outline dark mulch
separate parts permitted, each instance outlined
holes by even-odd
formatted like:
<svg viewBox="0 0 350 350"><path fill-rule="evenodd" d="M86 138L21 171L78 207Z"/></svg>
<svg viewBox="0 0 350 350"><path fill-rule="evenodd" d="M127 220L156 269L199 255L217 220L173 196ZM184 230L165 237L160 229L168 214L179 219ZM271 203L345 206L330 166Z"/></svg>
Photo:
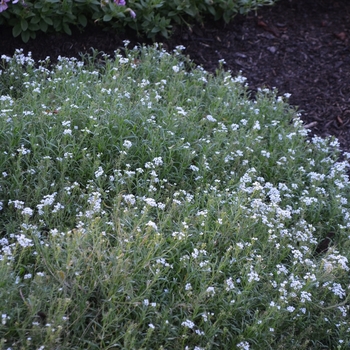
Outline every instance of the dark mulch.
<svg viewBox="0 0 350 350"><path fill-rule="evenodd" d="M246 77L253 92L259 87L276 87L280 94L291 93L290 103L298 107L302 114L302 118L314 133L321 136L334 135L339 139L343 150L350 151L350 49L349 45L350 29L350 2L346 0L281 0L272 7L266 7L245 17L239 15L228 25L218 22L207 21L205 27L195 26L190 30L183 28L175 28L173 37L166 41L162 40L166 49L170 50L180 44L186 47L185 54L190 56L196 63L202 65L206 70L214 72L217 67L219 58L226 60L226 67L236 74L240 71ZM38 39L25 44L19 39L14 39L9 28L0 27L0 53L12 56L16 48L23 48L25 53L31 51L34 59L44 59L47 55L54 59L59 55L69 57L79 57L79 52L90 52L91 47L112 55L115 49L123 46L123 40L127 39L131 41L131 47L138 43L151 43L130 32L117 34L90 27L82 33L75 31L72 36L58 34L39 35Z"/></svg>

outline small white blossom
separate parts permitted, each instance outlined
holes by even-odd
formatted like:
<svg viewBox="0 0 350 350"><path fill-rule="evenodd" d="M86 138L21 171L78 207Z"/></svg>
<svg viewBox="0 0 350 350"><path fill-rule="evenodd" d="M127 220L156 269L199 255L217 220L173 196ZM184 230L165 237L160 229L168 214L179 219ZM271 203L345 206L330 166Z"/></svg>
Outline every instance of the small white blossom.
<svg viewBox="0 0 350 350"><path fill-rule="evenodd" d="M157 157L153 159L153 162L155 166L159 166L163 165L163 161L161 157Z"/></svg>
<svg viewBox="0 0 350 350"><path fill-rule="evenodd" d="M63 132L64 135L72 135L72 130L70 129L65 129Z"/></svg>
<svg viewBox="0 0 350 350"><path fill-rule="evenodd" d="M34 245L32 240L28 238L25 237L24 234L19 234L21 235L17 235L16 238L18 242L23 248L27 247L32 246Z"/></svg>
<svg viewBox="0 0 350 350"><path fill-rule="evenodd" d="M192 288L191 283L187 283L185 286L185 290L187 291L192 290Z"/></svg>
<svg viewBox="0 0 350 350"><path fill-rule="evenodd" d="M123 144L123 148L124 146L125 148L130 149L132 146L132 142L128 141L130 140L125 140Z"/></svg>
<svg viewBox="0 0 350 350"><path fill-rule="evenodd" d="M199 168L198 167L194 165L190 165L189 169L190 167L190 171L191 170L195 172L198 172L199 170Z"/></svg>
<svg viewBox="0 0 350 350"><path fill-rule="evenodd" d="M182 321L181 325L188 328L193 329L195 325L192 321L188 320L187 320L183 322Z"/></svg>
<svg viewBox="0 0 350 350"><path fill-rule="evenodd" d="M212 122L216 122L217 120L211 115L207 115L206 118L208 121Z"/></svg>
<svg viewBox="0 0 350 350"><path fill-rule="evenodd" d="M176 109L179 115L180 114L184 116L188 115L187 114L186 110L185 112L184 109L181 107L176 107Z"/></svg>
<svg viewBox="0 0 350 350"><path fill-rule="evenodd" d="M135 196L133 194L129 194L127 195L123 195L123 198L126 203L132 205L134 205L136 201Z"/></svg>
<svg viewBox="0 0 350 350"><path fill-rule="evenodd" d="M33 215L33 210L31 208L27 207L23 209L21 213L23 213L21 214L29 217Z"/></svg>
<svg viewBox="0 0 350 350"><path fill-rule="evenodd" d="M212 296L216 295L215 294L215 288L213 287L209 287L206 289L206 293L211 295Z"/></svg>
<svg viewBox="0 0 350 350"><path fill-rule="evenodd" d="M95 173L95 177L98 178L104 174L104 171L102 167L100 166L96 172Z"/></svg>
<svg viewBox="0 0 350 350"><path fill-rule="evenodd" d="M7 319L10 318L6 315L8 314L3 314L1 315L2 321L2 325L6 325Z"/></svg>
<svg viewBox="0 0 350 350"><path fill-rule="evenodd" d="M246 341L243 341L241 342L236 345L238 349L247 350L251 349L250 348L250 344Z"/></svg>
<svg viewBox="0 0 350 350"><path fill-rule="evenodd" d="M152 221L148 221L150 222L146 223L146 226L151 227L156 231L158 230L158 228L156 224Z"/></svg>
<svg viewBox="0 0 350 350"><path fill-rule="evenodd" d="M287 311L291 313L295 311L295 307L291 306L288 306L287 309Z"/></svg>
<svg viewBox="0 0 350 350"><path fill-rule="evenodd" d="M17 149L17 152L22 155L25 155L30 153L31 152L28 148L27 150L22 144L21 147L22 148Z"/></svg>
<svg viewBox="0 0 350 350"><path fill-rule="evenodd" d="M143 199L146 203L148 205L152 207L156 207L157 205L156 201L152 198L143 198Z"/></svg>

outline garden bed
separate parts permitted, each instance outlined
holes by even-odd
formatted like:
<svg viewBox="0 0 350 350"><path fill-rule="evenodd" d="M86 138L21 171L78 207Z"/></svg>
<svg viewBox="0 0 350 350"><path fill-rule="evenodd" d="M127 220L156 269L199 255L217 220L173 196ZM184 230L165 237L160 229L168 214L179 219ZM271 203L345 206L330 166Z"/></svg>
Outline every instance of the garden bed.
<svg viewBox="0 0 350 350"><path fill-rule="evenodd" d="M253 92L259 87L276 87L281 94L291 93L290 103L300 108L304 122L310 126L313 133L322 136L333 135L337 137L343 150L350 151L350 62L349 39L350 5L346 0L301 1L297 0L282 0L273 6L260 9L257 14L252 13L247 17L238 15L230 25L208 21L203 28L196 26L190 31L184 28L175 28L174 35L170 40L159 39L169 51L179 44L186 46L185 54L209 71L214 72L218 65L218 60L222 59L226 61L226 68L236 74L241 70ZM150 43L150 41L137 36L131 32L117 34L105 31L97 27L90 27L82 33L74 30L72 36L60 34L54 35L40 35L38 39L24 44L19 38L13 39L10 29L1 28L2 36L0 48L0 54L13 55L15 49L23 48L25 53L31 51L34 59L43 59L49 55L53 61L59 55L67 57L79 57L80 53L91 52L91 47L112 55L116 49L124 46L123 40L128 39L132 46L138 43Z"/></svg>

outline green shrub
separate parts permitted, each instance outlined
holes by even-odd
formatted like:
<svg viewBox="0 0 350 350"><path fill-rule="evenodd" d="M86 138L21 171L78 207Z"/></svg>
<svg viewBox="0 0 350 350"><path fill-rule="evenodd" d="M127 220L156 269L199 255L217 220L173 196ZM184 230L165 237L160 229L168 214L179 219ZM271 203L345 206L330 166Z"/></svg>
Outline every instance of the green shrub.
<svg viewBox="0 0 350 350"><path fill-rule="evenodd" d="M14 37L20 35L25 42L31 38L35 38L38 31L46 32L50 30L71 34L71 27L83 28L89 23L103 23L103 25L117 31L127 26L153 39L158 34L167 37L171 31L172 23L187 24L195 20L202 22L205 17L209 15L216 20L222 19L228 23L236 13L244 13L263 5L272 5L276 0L175 0L171 1L157 0L104 0L48 0L28 1L22 0L15 2L8 0L4 5L0 5L0 24L11 25Z"/></svg>

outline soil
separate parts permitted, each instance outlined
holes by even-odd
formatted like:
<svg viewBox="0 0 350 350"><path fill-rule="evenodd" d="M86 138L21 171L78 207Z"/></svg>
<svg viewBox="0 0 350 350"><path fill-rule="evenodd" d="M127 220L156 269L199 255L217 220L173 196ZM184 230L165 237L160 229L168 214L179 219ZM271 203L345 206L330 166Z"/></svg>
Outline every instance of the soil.
<svg viewBox="0 0 350 350"><path fill-rule="evenodd" d="M321 136L335 135L340 142L342 150L350 153L350 2L346 0L281 0L271 7L264 7L245 16L237 15L231 23L226 25L221 21L206 20L204 26L194 25L191 29L182 27L174 27L173 36L168 40L157 38L167 50L173 50L178 44L186 47L184 52L197 64L202 65L207 71L214 72L218 66L218 60L224 59L226 63L225 67L235 75L240 71L247 78L252 94L260 87L277 88L279 94L290 93L290 103L297 107L306 126L314 134ZM71 36L60 34L39 34L37 38L25 44L18 38L12 37L10 28L0 26L0 55L13 56L15 49L23 48L25 54L30 50L35 61L50 56L53 63L58 55L69 57L80 57L80 53L91 52L92 47L113 56L115 50L124 47L123 40L130 40L130 48L138 44L151 44L149 40L138 36L132 31L117 34L98 27L89 26L82 33L75 29Z"/></svg>

